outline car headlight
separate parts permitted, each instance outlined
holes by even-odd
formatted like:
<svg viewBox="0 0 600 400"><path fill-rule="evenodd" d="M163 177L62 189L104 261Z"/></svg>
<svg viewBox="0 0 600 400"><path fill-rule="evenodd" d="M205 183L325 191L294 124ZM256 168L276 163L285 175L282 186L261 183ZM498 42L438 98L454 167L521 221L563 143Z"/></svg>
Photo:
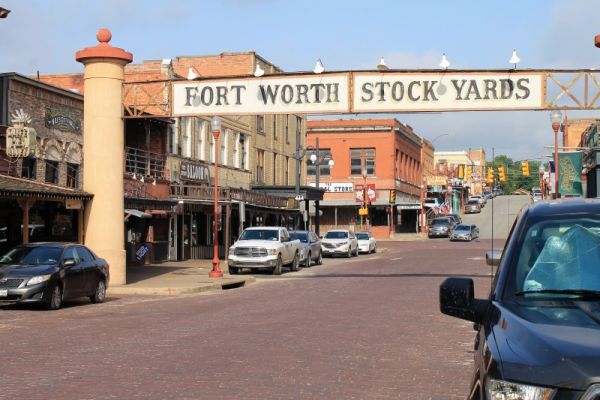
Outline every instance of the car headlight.
<svg viewBox="0 0 600 400"><path fill-rule="evenodd" d="M486 382L486 388L489 400L503 400L507 399L516 400L551 400L554 396L555 390L550 388L541 387L521 384L491 379Z"/></svg>
<svg viewBox="0 0 600 400"><path fill-rule="evenodd" d="M38 284L49 280L51 276L50 274L46 275L35 276L29 279L28 283L27 281L27 286L30 286Z"/></svg>
<svg viewBox="0 0 600 400"><path fill-rule="evenodd" d="M277 255L278 253L278 249L274 248L275 249L267 249L267 253L270 255Z"/></svg>

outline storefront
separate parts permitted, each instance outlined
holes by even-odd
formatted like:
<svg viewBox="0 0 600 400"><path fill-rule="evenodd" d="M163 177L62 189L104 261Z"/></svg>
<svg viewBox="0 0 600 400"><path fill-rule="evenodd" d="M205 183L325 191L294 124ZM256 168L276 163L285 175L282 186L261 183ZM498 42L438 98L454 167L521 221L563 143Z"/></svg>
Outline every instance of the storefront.
<svg viewBox="0 0 600 400"><path fill-rule="evenodd" d="M54 241L83 243L83 212L86 202L92 199L92 195L77 190L69 189L53 185L43 184L30 180L2 175L0 175L0 254L5 252L16 245L24 243Z"/></svg>

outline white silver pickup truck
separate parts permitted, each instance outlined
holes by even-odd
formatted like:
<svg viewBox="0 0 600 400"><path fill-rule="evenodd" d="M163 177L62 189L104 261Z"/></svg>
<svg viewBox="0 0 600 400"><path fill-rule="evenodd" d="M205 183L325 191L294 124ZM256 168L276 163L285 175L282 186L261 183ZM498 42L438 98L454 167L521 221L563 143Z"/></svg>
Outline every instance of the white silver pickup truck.
<svg viewBox="0 0 600 400"><path fill-rule="evenodd" d="M292 271L297 271L299 264L300 243L299 240L292 240L286 228L280 227L251 227L244 230L237 241L229 248L228 263L228 269L230 274L237 274L241 268L262 268L269 269L271 273L277 275L281 274L283 265L289 265Z"/></svg>

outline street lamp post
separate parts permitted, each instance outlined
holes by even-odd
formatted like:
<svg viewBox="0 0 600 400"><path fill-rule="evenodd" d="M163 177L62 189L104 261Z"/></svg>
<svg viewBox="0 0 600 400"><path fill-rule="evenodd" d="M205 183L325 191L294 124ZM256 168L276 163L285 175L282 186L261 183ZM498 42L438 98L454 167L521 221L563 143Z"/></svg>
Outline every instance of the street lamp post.
<svg viewBox="0 0 600 400"><path fill-rule="evenodd" d="M320 189L320 167L322 159L319 150L319 139L317 136L316 141L315 152L310 157L311 162L316 165L315 185L317 189ZM320 213L319 200L315 200L315 233L320 237ZM328 163L329 167L332 167L334 165L334 161L329 158Z"/></svg>
<svg viewBox="0 0 600 400"><path fill-rule="evenodd" d="M221 129L221 121L219 117L216 116L211 119L211 127L214 140L214 210L213 233L214 252L212 262L212 269L209 273L209 277L214 278L220 278L224 276L220 268L220 263L218 253L218 220L219 216L218 207L218 139Z"/></svg>
<svg viewBox="0 0 600 400"><path fill-rule="evenodd" d="M555 176L554 183L555 189L554 198L560 198L559 185L559 168L558 145L558 131L560 127L562 120L562 114L560 110L555 110L551 112L550 117L554 134L554 162Z"/></svg>

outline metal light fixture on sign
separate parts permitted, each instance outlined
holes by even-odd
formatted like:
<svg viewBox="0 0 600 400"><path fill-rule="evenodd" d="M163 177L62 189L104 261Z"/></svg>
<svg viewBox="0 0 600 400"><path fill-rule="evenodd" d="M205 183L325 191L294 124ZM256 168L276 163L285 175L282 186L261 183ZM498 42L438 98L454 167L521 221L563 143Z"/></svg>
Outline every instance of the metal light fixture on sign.
<svg viewBox="0 0 600 400"><path fill-rule="evenodd" d="M445 69L447 69L450 65L450 63L446 57L445 53L443 53L442 58L439 64L439 67Z"/></svg>
<svg viewBox="0 0 600 400"><path fill-rule="evenodd" d="M187 78L188 80L192 80L196 79L199 75L194 71L193 67L189 67L188 72Z"/></svg>
<svg viewBox="0 0 600 400"><path fill-rule="evenodd" d="M381 71L385 70L389 70L389 68L386 64L384 58L385 57L381 57L379 64L377 65L377 69Z"/></svg>
<svg viewBox="0 0 600 400"><path fill-rule="evenodd" d="M259 63L257 61L255 68L254 75L255 77L259 77L263 76L265 72L261 67Z"/></svg>
<svg viewBox="0 0 600 400"><path fill-rule="evenodd" d="M517 65L520 61L520 59L517 54L516 49L513 49L512 56L509 61L509 63L514 64L514 68L515 70Z"/></svg>
<svg viewBox="0 0 600 400"><path fill-rule="evenodd" d="M315 66L313 71L315 74L319 74L323 72L324 72L325 69L320 59L318 59Z"/></svg>

